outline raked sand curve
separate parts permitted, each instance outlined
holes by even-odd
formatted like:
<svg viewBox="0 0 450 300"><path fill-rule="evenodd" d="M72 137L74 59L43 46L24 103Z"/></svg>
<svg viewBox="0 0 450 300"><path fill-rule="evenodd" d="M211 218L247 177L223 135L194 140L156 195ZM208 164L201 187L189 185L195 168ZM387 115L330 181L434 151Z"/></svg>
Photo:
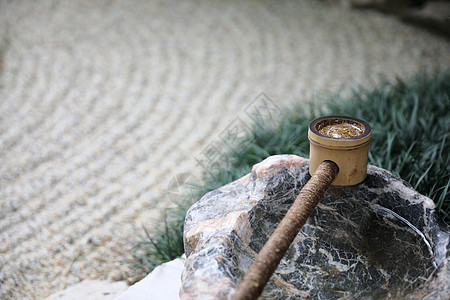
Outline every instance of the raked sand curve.
<svg viewBox="0 0 450 300"><path fill-rule="evenodd" d="M260 92L264 92L279 106L302 102L305 94L338 90L355 82L365 84L381 75L407 77L421 70L450 67L450 42L378 13L349 10L322 2L298 1L142 1L63 1L51 0L29 1L0 1L0 4L0 260L0 299L39 299L84 279L125 280L131 275L128 266L122 262L142 224L150 225L161 208L170 205L164 191L175 174L192 170L196 167L195 157L231 123Z"/></svg>

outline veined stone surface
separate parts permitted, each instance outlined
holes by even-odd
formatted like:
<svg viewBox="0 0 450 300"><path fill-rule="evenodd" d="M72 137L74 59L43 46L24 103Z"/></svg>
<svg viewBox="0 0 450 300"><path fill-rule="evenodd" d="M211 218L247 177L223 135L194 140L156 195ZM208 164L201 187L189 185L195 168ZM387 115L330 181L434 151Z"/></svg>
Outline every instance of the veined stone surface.
<svg viewBox="0 0 450 300"><path fill-rule="evenodd" d="M264 290L262 297L269 299L296 299L301 298L324 299L352 298L365 299L393 298L424 299L448 299L450 295L450 276L448 271L449 249L449 230L437 222L433 201L417 192L407 183L387 171L374 166L368 166L368 177L358 185L346 187L331 186L316 209L299 233ZM192 206L187 215L184 234L187 259L182 277L182 287L180 293L182 299L204 298L225 299L231 295L255 257L283 217L310 176L308 172L308 160L294 155L281 155L271 157L254 166L252 172L240 179L207 194L198 202Z"/></svg>

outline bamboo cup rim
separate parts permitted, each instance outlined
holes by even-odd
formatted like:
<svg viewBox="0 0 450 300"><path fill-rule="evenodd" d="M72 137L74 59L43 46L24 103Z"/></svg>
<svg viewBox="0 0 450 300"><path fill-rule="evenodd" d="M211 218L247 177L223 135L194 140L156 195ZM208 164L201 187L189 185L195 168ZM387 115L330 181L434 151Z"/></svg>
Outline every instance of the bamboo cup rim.
<svg viewBox="0 0 450 300"><path fill-rule="evenodd" d="M334 116L326 116L315 119L310 122L309 126L308 135L310 142L325 148L337 150L349 150L355 148L357 148L369 143L371 138L372 132L370 125L366 122L362 120L356 118L345 116ZM357 126L361 128L363 132L356 137L350 138L338 138L327 136L319 132L321 128L324 124L328 125L335 124L341 124L343 123L349 123Z"/></svg>

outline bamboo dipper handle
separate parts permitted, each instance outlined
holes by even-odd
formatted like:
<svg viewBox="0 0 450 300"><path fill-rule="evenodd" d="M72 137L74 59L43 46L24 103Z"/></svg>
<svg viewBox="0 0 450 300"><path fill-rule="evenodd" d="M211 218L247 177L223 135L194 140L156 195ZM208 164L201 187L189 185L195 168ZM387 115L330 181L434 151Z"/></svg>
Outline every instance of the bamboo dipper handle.
<svg viewBox="0 0 450 300"><path fill-rule="evenodd" d="M324 161L319 166L315 174L307 183L300 192L293 204L257 256L255 260L248 270L239 286L237 288L231 299L235 300L248 299L256 299L262 293L263 289L298 233L328 188L336 177L339 170L337 165L331 161Z"/></svg>

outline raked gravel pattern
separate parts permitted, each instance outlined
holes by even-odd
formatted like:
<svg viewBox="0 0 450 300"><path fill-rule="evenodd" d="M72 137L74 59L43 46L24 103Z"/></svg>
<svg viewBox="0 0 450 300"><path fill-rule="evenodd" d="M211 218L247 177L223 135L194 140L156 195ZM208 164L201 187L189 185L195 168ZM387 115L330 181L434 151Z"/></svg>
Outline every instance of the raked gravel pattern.
<svg viewBox="0 0 450 300"><path fill-rule="evenodd" d="M353 11L321 1L143 1L99 1L20 0L0 1L0 299L38 299L85 279L127 280L133 275L128 266L123 262L142 224L150 225L162 208L171 204L164 191L175 174L192 171L200 173L196 161L209 142L220 139L220 134L262 91L280 107L302 101L312 94L338 90L356 83L368 84L379 77L406 77L422 70L444 69L450 66L450 43L423 30L403 24L391 17L368 11Z"/></svg>

